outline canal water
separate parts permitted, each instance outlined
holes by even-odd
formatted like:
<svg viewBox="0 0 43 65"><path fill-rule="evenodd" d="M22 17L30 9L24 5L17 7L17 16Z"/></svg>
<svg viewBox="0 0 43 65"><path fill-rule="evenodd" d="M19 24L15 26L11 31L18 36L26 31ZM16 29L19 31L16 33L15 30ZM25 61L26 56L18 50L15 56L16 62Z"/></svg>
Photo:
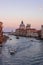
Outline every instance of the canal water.
<svg viewBox="0 0 43 65"><path fill-rule="evenodd" d="M0 65L43 65L43 41L34 39L35 38L29 38L21 37L18 39L16 39L16 36L10 35L9 34L10 39L9 39L4 43L3 47L0 47ZM9 50L13 50L11 49L16 50L15 54L11 55L9 51Z"/></svg>

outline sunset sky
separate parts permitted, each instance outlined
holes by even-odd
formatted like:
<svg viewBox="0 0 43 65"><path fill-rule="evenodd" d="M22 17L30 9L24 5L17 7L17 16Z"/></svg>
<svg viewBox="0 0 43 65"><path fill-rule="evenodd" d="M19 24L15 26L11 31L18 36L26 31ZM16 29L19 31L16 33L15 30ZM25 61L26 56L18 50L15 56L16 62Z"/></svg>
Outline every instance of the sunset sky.
<svg viewBox="0 0 43 65"><path fill-rule="evenodd" d="M11 30L17 28L22 20L23 20L25 25L28 23L29 24L31 24L31 26L37 29L41 29L40 28L43 23L43 0L0 0L0 21L4 22L3 23L3 26L5 30L8 29L6 30Z"/></svg>

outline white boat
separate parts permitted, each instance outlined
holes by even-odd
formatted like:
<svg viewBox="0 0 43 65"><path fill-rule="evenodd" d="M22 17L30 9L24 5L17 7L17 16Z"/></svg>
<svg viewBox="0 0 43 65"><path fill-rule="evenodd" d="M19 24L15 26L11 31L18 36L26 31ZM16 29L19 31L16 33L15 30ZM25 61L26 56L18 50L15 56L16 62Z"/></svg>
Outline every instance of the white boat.
<svg viewBox="0 0 43 65"><path fill-rule="evenodd" d="M16 50L9 50L9 51L11 55L15 54Z"/></svg>

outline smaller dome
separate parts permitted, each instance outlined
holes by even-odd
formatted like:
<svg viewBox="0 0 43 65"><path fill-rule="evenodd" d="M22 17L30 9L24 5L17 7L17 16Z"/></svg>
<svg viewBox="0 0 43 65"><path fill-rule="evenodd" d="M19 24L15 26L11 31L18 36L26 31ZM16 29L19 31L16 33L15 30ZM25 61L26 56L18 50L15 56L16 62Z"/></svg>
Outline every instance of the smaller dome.
<svg viewBox="0 0 43 65"><path fill-rule="evenodd" d="M27 24L26 29L28 29L32 26L30 24Z"/></svg>

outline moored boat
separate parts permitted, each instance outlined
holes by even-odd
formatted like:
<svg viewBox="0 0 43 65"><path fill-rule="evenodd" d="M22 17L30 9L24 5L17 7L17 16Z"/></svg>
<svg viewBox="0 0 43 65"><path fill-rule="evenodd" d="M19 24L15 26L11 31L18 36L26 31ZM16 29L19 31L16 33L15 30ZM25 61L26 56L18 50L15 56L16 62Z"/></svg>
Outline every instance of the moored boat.
<svg viewBox="0 0 43 65"><path fill-rule="evenodd" d="M19 36L16 36L16 39L19 39Z"/></svg>
<svg viewBox="0 0 43 65"><path fill-rule="evenodd" d="M17 50L9 50L10 54L10 55L14 55L16 51Z"/></svg>

